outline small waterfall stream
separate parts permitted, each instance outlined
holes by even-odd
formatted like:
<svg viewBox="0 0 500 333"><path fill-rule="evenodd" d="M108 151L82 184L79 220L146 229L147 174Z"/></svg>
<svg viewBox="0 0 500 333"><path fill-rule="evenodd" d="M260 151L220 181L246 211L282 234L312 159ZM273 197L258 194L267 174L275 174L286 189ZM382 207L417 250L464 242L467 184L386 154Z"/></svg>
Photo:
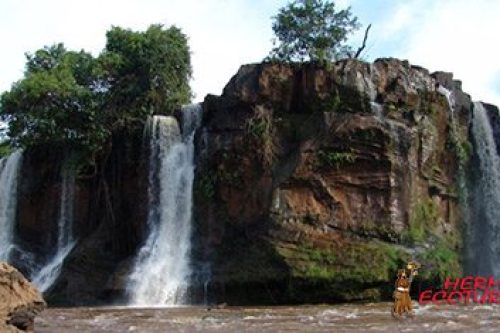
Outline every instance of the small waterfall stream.
<svg viewBox="0 0 500 333"><path fill-rule="evenodd" d="M457 131L456 129L455 110L455 100L453 96L453 92L450 90L441 85L440 84L437 88L438 93L446 97L447 100L450 113L449 112L451 122L452 130L452 134L455 135Z"/></svg>
<svg viewBox="0 0 500 333"><path fill-rule="evenodd" d="M75 176L74 171L63 168L62 173L62 180L59 217L57 228L57 241L55 254L50 259L32 278L34 284L43 292L49 289L58 277L60 273L64 260L73 248L75 244L73 237L73 219L75 184Z"/></svg>
<svg viewBox="0 0 500 333"><path fill-rule="evenodd" d="M471 214L469 222L469 243L467 247L469 252L467 256L469 269L474 274L500 276L500 161L490 120L482 103L475 102L473 111L472 132L479 169L475 171L477 175L471 187Z"/></svg>
<svg viewBox="0 0 500 333"><path fill-rule="evenodd" d="M1 159L0 162L0 261L9 261L10 253L14 245L14 226L16 217L17 195L17 184L18 176L22 160L22 150L17 150L10 155Z"/></svg>
<svg viewBox="0 0 500 333"><path fill-rule="evenodd" d="M194 133L200 122L201 110L201 105L193 105L183 108L182 116L183 129L181 134L177 120L173 117L167 116L155 116L150 119L148 128L150 144L149 179L149 198L148 235L135 260L133 270L128 279L127 290L130 297L130 304L136 306L165 306L183 304L187 303L186 294L190 273L191 225L192 189L194 174Z"/></svg>

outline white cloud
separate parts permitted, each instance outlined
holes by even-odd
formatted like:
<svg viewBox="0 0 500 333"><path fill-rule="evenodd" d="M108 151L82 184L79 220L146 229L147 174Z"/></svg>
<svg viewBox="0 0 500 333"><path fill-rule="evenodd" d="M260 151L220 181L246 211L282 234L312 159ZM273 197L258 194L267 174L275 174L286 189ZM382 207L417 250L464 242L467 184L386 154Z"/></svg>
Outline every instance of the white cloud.
<svg viewBox="0 0 500 333"><path fill-rule="evenodd" d="M25 51L33 51L47 44L61 41L74 50L83 48L96 54L104 47L105 33L113 24L136 29L144 29L151 23L177 24L189 36L194 70L193 88L199 101L208 93L219 94L225 84L243 63L262 61L271 47L271 16L289 0L126 0L98 0L76 1L52 0L40 1L32 0L0 1L0 37L3 47L0 56L0 91L8 89L11 83L22 76ZM369 57L392 56L409 59L412 63L424 66L432 70L454 71L455 78L462 80L466 91L472 94L473 98L493 102L500 105L500 45L498 17L500 10L500 0L381 0L377 1L359 0L338 0L338 9L352 4L354 14L359 15L362 23L374 23L366 50ZM364 31L359 31L352 41L356 47L360 42Z"/></svg>
<svg viewBox="0 0 500 333"><path fill-rule="evenodd" d="M500 10L500 0L446 0L434 1L424 0L408 2L395 9L395 15L383 25L390 31L383 42L388 43L395 40L400 41L395 51L395 56L408 59L413 63L424 66L432 70L441 70L453 72L455 78L463 81L463 89L472 95L472 99L488 101L500 105L500 87L495 87L495 79L497 86L500 72L500 45L498 17ZM390 26L396 27L391 31Z"/></svg>
<svg viewBox="0 0 500 333"><path fill-rule="evenodd" d="M193 89L199 101L208 93L220 94L223 87L243 63L262 61L271 47L271 15L276 12L280 4L275 1L261 0L248 1L244 0L133 0L129 1L117 0L98 0L76 1L52 0L44 1L20 0L0 4L0 37L4 46L1 56L0 67L0 92L9 89L11 83L22 76L24 61L24 52L33 51L43 46L57 42L63 42L71 49L85 49L97 55L104 46L106 31L113 25L142 30L152 23L174 24L182 28L190 39L194 72Z"/></svg>

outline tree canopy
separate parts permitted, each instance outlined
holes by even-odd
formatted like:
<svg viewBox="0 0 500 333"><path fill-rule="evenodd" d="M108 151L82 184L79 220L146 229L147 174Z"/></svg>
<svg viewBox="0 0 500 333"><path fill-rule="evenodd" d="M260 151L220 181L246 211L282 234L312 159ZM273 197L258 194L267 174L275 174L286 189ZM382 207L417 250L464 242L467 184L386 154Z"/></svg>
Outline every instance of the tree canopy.
<svg viewBox="0 0 500 333"><path fill-rule="evenodd" d="M275 46L270 53L269 58L280 61L291 62L297 62L310 61L324 63L348 56L352 50L346 43L349 35L359 27L357 17L353 16L350 8L337 11L334 2L319 0L295 0L279 10L278 14L273 19L273 30L276 38L274 42Z"/></svg>
<svg viewBox="0 0 500 333"><path fill-rule="evenodd" d="M97 58L84 51L69 51L61 44L52 45L26 55L27 59L24 77L12 85L10 91L4 92L0 98L0 119L8 123L8 136L12 144L19 147L28 147L44 143L69 145L74 148L94 152L100 149L109 138L115 128L126 125L129 121L143 120L149 115L155 113L168 114L181 105L189 102L191 98L189 83L191 76L190 54L186 36L176 27L165 28L160 25L152 25L143 33L115 27L106 33L107 40L106 47Z"/></svg>
<svg viewBox="0 0 500 333"><path fill-rule="evenodd" d="M185 35L176 26L165 30L159 25L154 25L142 33L115 27L108 31L106 47L99 60L104 72L104 85L108 90L106 105L109 111L116 112L125 109L130 109L132 116L149 114L151 112L167 114L180 105L188 103L191 99L191 93L189 82L191 75L190 53Z"/></svg>
<svg viewBox="0 0 500 333"><path fill-rule="evenodd" d="M96 140L101 133L93 129L98 108L92 84L95 80L93 73L97 65L95 59L89 54L83 51L77 52L67 51L61 43L37 51L33 54L27 54L26 70L23 79L13 84L12 89L1 96L1 106L0 113L3 120L8 122L8 135L14 145L25 147L41 143L66 141L72 143L87 144Z"/></svg>

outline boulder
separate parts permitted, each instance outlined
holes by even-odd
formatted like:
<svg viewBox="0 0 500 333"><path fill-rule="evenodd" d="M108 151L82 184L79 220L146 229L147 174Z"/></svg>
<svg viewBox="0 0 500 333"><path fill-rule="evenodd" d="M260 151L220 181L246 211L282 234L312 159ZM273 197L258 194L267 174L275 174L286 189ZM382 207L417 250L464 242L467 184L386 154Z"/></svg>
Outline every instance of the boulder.
<svg viewBox="0 0 500 333"><path fill-rule="evenodd" d="M41 312L46 306L41 294L18 270L4 262L0 264L0 332L34 331L34 317Z"/></svg>

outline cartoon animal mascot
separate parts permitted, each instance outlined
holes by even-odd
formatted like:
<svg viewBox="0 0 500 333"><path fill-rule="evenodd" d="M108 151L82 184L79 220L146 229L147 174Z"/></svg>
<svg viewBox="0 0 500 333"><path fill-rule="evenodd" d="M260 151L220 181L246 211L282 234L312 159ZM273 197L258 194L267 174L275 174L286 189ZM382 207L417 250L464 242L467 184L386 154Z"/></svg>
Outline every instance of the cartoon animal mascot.
<svg viewBox="0 0 500 333"><path fill-rule="evenodd" d="M418 274L417 270L420 265L415 262L409 262L406 267L409 272L408 276L406 269L402 269L398 270L397 277L395 284L395 290L393 294L394 304L392 310L392 315L395 317L401 317L404 313L408 313L408 315L413 316L412 309L412 302L410 296L410 287L414 276Z"/></svg>

